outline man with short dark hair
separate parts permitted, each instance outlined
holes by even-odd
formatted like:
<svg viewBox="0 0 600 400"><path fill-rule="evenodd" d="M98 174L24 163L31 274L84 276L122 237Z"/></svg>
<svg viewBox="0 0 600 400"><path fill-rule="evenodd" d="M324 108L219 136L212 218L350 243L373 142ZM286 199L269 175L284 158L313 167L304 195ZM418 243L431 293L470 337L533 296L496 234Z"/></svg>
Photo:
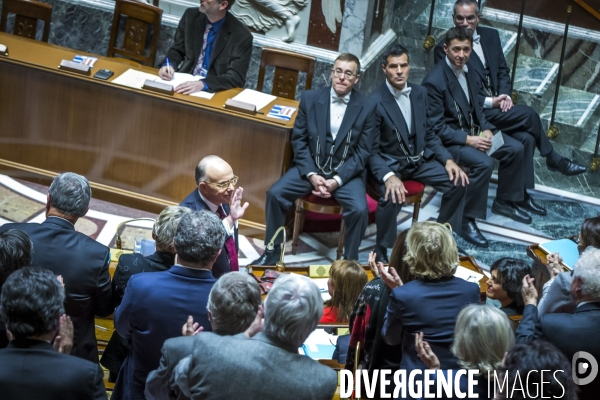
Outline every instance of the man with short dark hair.
<svg viewBox="0 0 600 400"><path fill-rule="evenodd" d="M383 54L382 67L387 81L374 91L370 98L377 103L376 116L376 125L372 152L369 161L369 183L380 196L376 216L377 233L375 250L377 261L388 262L387 249L393 247L397 234L396 218L401 209L407 192L403 180L415 180L431 186L435 189L444 193L438 219L440 223L448 222L457 234L462 235L463 212L466 187L469 181L466 175L454 161L451 154L444 148L440 140L431 127L427 113L427 90L419 85L408 83L410 68L408 51L400 45L393 45Z"/></svg>
<svg viewBox="0 0 600 400"><path fill-rule="evenodd" d="M344 53L338 56L331 71L332 86L303 92L292 135L292 145L294 156L292 167L267 191L266 208L266 241L270 240L280 226L285 225L285 214L298 198L311 194L323 198L333 198L343 207L343 217L346 228L344 244L344 258L357 260L360 243L365 232L368 220L368 212L363 174L371 151L374 128L374 116L375 104L355 89L360 77L360 60L350 53ZM261 257L250 264L256 265L274 265L279 259L281 244L281 237L275 239L275 250L265 251Z"/></svg>
<svg viewBox="0 0 600 400"><path fill-rule="evenodd" d="M179 205L197 211L204 210L213 212L221 219L228 235L218 259L214 264L212 270L213 276L217 279L227 272L239 270L238 253L238 221L244 214L249 205L246 201L242 206L243 187L236 188L239 177L234 175L232 168L226 161L215 155L210 155L203 158L198 164L195 170L195 178L197 189L193 190Z"/></svg>
<svg viewBox="0 0 600 400"><path fill-rule="evenodd" d="M476 0L457 0L454 6L453 19L455 26L463 26L470 30L474 37L473 52L466 66L477 72L481 85L480 95L484 98L484 111L487 120L499 129L520 141L525 148L525 159L523 172L526 177L526 188L534 188L534 171L533 158L528 156L536 147L539 151L541 156L545 158L548 169L552 171L558 171L567 176L577 175L585 172L587 168L557 153L550 142L544 131L539 115L530 107L526 105L514 105L511 98L512 90L510 82L510 70L506 62L498 31L492 28L479 26L480 14L479 5ZM546 211L535 203L525 202L518 206L536 214L545 215ZM441 42L435 47L435 63L444 58L443 43Z"/></svg>
<svg viewBox="0 0 600 400"><path fill-rule="evenodd" d="M525 186L522 172L524 153L522 144L504 133L500 133L503 144L490 156L486 152L491 149L494 126L486 119L478 93L479 82L474 71L466 66L472 51L472 36L465 27L454 27L446 33L444 48L447 56L433 67L421 83L427 88L429 114L433 128L455 160L461 165L470 168L470 186L466 196L465 210L467 224L463 225L464 239L478 246L485 247L489 244L477 227L475 219L486 220L487 199L489 183L494 165L492 157L500 161L498 173L498 187L492 211L523 223L531 223L531 217L514 203L524 201Z"/></svg>
<svg viewBox="0 0 600 400"><path fill-rule="evenodd" d="M206 211L198 211L184 214L177 227L174 242L176 254L176 264L167 271L139 274L134 275L129 279L122 302L116 310L114 316L116 332L131 343L131 349L119 373L112 398L116 400L123 399L143 399L145 384L148 373L159 366L161 348L165 340L180 335L181 322L186 320L190 314L206 330L211 330L206 309L209 293L216 280L212 275L211 269L221 250L226 234L221 220L213 213Z"/></svg>
<svg viewBox="0 0 600 400"><path fill-rule="evenodd" d="M66 298L65 308L73 323L75 332L73 348L71 354L98 364L97 342L95 335L94 316L107 317L114 312L110 277L108 267L110 260L109 248L86 235L75 230L75 223L87 213L91 196L91 189L86 178L74 173L67 172L56 177L50 186L46 205L46 219L42 224L30 223L6 224L0 227L0 232L11 229L20 229L29 235L35 249L31 265L43 267L50 270L56 275L61 275L65 284Z"/></svg>
<svg viewBox="0 0 600 400"><path fill-rule="evenodd" d="M103 382L103 374L99 365L55 350L51 344L59 330L60 320L65 318L63 305L65 298L64 289L53 272L38 267L26 267L15 272L7 279L0 298L0 313L6 324L11 340L7 348L0 350L0 395L3 400L36 400L53 399L76 400L95 400L107 398Z"/></svg>
<svg viewBox="0 0 600 400"><path fill-rule="evenodd" d="M201 91L215 92L244 86L252 52L253 37L249 29L233 15L228 11L236 0L200 0L200 8L188 8L181 18L175 34L174 40L159 71L159 77L170 81L175 71L203 77L201 80L182 83L175 88L176 92L184 94L189 94Z"/></svg>

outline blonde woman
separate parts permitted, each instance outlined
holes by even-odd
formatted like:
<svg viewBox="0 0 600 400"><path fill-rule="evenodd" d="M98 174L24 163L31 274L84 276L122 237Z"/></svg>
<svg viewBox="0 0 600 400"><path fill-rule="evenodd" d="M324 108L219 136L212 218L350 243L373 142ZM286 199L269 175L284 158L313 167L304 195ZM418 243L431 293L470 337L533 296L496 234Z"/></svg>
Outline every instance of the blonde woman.
<svg viewBox="0 0 600 400"><path fill-rule="evenodd" d="M350 260L337 260L331 266L328 284L328 289L331 299L325 302L323 315L320 321L321 323L338 322L348 322L352 310L357 299L368 280L367 274L358 262Z"/></svg>

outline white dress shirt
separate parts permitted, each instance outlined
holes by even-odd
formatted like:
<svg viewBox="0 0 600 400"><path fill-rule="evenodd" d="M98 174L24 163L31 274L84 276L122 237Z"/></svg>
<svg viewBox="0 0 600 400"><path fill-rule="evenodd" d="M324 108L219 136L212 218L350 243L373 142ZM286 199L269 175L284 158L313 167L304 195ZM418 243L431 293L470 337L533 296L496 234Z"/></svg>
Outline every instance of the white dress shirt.
<svg viewBox="0 0 600 400"><path fill-rule="evenodd" d="M404 89L400 90L397 89L392 86L386 78L386 84L392 95L395 99L403 116L407 126L409 133L412 125L412 111L410 99L410 88L405 84ZM383 178L383 182L387 181L390 177L394 175L394 172L388 172Z"/></svg>
<svg viewBox="0 0 600 400"><path fill-rule="evenodd" d="M332 86L330 94L330 130L334 141L335 141L345 114L349 100L350 100L351 92L342 97L337 96Z"/></svg>
<svg viewBox="0 0 600 400"><path fill-rule="evenodd" d="M198 192L201 198L208 206L211 212L215 213L215 214L219 215L217 211L220 206L213 203L206 199L198 189ZM230 227L229 222L228 224L227 218L223 218L222 221L225 229L228 235L231 236L234 234L234 227ZM237 220L234 225L234 226L237 225Z"/></svg>
<svg viewBox="0 0 600 400"><path fill-rule="evenodd" d="M452 70L457 78L458 81L461 86L466 97L469 103L471 102L470 99L467 80L466 77L466 73L468 72L468 68L465 64L462 68L455 67L449 60L446 55L446 62Z"/></svg>

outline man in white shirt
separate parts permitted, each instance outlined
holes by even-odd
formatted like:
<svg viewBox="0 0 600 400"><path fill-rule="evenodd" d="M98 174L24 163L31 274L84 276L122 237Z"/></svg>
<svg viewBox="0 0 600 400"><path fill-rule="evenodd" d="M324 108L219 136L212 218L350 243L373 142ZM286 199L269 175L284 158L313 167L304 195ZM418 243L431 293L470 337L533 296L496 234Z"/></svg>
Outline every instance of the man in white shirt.
<svg viewBox="0 0 600 400"><path fill-rule="evenodd" d="M333 197L344 209L343 217L346 225L344 252L345 259L358 259L359 246L367 226L368 214L363 173L371 151L374 122L374 103L354 89L360 78L360 60L355 56L345 52L336 59L331 74L332 86L305 92L302 97L292 136L292 144L294 155L293 166L267 191L266 210L266 240L270 239L278 228L285 224L285 214L298 198L311 193L315 196L326 198ZM281 240L277 237L275 251L267 251L258 259L252 262L253 265L274 265L279 259Z"/></svg>

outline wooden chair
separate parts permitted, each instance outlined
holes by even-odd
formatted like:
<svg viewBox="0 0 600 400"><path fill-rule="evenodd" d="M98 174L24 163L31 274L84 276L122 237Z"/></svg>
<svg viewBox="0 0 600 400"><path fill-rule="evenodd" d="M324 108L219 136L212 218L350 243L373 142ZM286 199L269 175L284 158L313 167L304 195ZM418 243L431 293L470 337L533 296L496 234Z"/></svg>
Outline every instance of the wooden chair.
<svg viewBox="0 0 600 400"><path fill-rule="evenodd" d="M418 221L419 212L425 185L419 182L411 180L402 181L405 187L408 192L405 197L404 205L409 205L414 204L414 209L413 213L412 224ZM380 197L377 192L371 185L367 184L367 192L370 197L379 202Z"/></svg>
<svg viewBox="0 0 600 400"><path fill-rule="evenodd" d="M52 5L33 0L3 0L2 5L2 12L0 18L0 31L10 33L12 32L7 32L7 18L9 13L15 14L15 17L12 34L29 38L36 40L38 20L44 21L44 26L42 38L42 42L48 42L51 22Z"/></svg>
<svg viewBox="0 0 600 400"><path fill-rule="evenodd" d="M263 48L262 53L257 85L257 91L262 91L263 87L266 66L269 65L275 66L273 82L273 86L271 94L282 97L294 100L296 95L299 72L306 72L306 78L305 89L307 90L311 88L315 62L315 58L308 56L288 51L268 48Z"/></svg>
<svg viewBox="0 0 600 400"><path fill-rule="evenodd" d="M126 0L117 0L116 2L107 56L113 57L117 54L138 62L144 65L153 67L154 65L160 32L162 14L162 10L154 6L134 1ZM120 48L117 44L119 25L122 16L127 17L124 32L123 43ZM144 52L149 32L150 25L152 28L152 36L147 57Z"/></svg>

